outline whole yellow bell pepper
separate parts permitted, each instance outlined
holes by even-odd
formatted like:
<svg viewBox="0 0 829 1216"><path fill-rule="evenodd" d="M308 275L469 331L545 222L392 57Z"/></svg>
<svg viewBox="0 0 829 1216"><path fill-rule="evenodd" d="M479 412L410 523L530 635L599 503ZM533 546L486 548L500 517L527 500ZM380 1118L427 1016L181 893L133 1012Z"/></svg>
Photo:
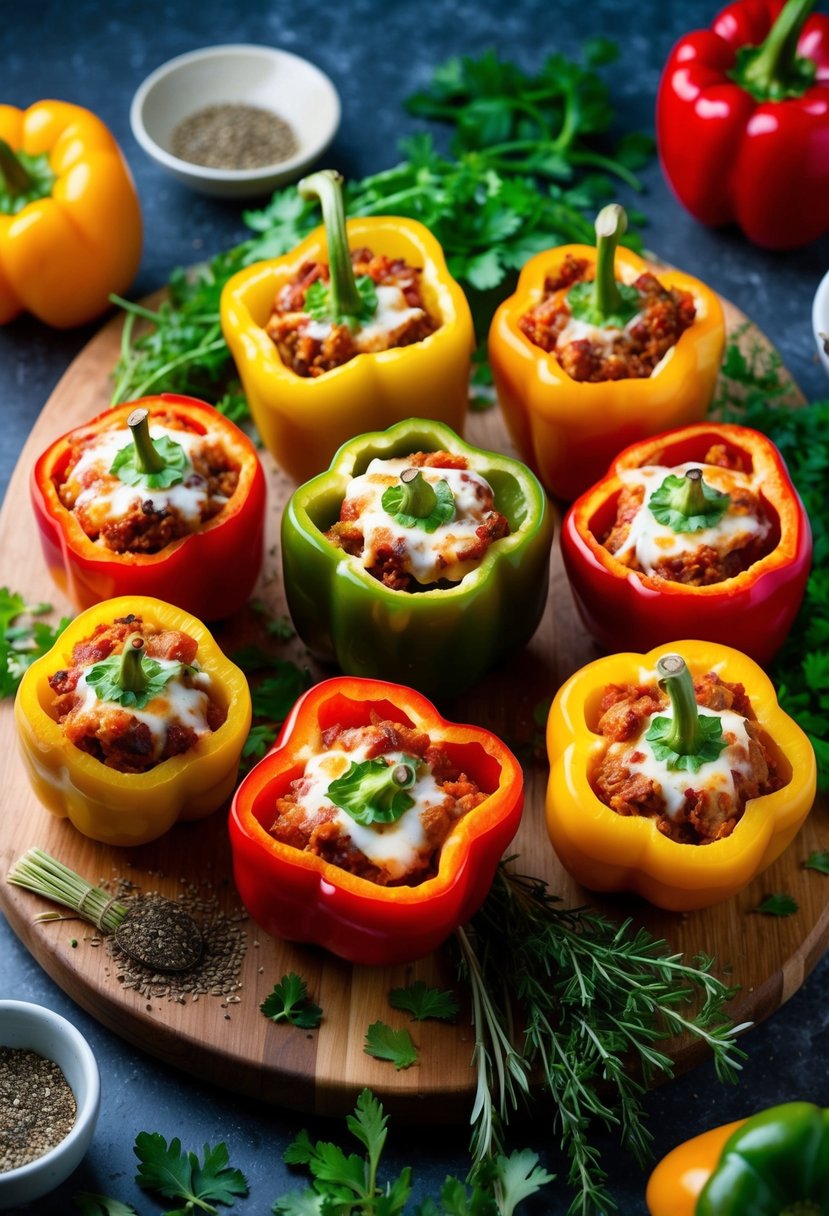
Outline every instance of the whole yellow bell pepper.
<svg viewBox="0 0 829 1216"><path fill-rule="evenodd" d="M226 658L206 628L198 619L172 605L150 597L126 596L99 603L78 615L61 634L54 646L25 672L16 696L14 714L24 760L34 792L49 812L59 817L67 817L82 834L111 845L140 845L162 836L177 820L197 820L217 810L231 796L237 780L239 758L251 724L250 692L242 671ZM164 760L143 773L120 772L74 745L50 712L55 698L48 678L69 665L74 645L90 636L97 626L132 614L140 616L145 626L183 631L198 642L197 663L212 678L211 693L228 712L222 725L185 752Z"/></svg>
<svg viewBox="0 0 829 1216"><path fill-rule="evenodd" d="M571 501L603 476L618 453L635 442L667 430L701 421L712 398L726 340L723 310L715 293L697 279L675 269L656 270L629 249L614 246L624 226L605 237L600 222L612 205L597 217L597 247L567 244L535 255L522 269L515 293L498 307L489 332L489 358L499 402L520 456L535 471L550 494ZM588 281L608 288L601 298L630 285L646 271L654 272L665 289L681 288L694 296L696 317L648 377L597 381L575 381L562 367L556 355L533 343L520 329L520 319L544 299L546 279L555 277L568 256L589 262ZM601 327L616 322L612 304L600 306L596 323Z"/></svg>
<svg viewBox="0 0 829 1216"><path fill-rule="evenodd" d="M475 342L471 312L463 291L449 274L440 245L420 222L400 217L371 217L345 221L341 210L341 231L332 205L331 213L324 211L325 221L288 255L253 265L230 278L221 295L222 330L235 361L256 425L264 443L290 477L301 483L327 469L338 447L362 432L383 430L410 417L427 417L443 422L461 434L467 408L470 361ZM427 310L440 326L423 340L398 348L359 354L347 362L312 378L301 376L283 363L275 343L265 330L275 298L282 287L294 279L305 262L328 262L333 277L338 265L346 276L351 272L348 248L363 247L420 268L423 298Z"/></svg>
<svg viewBox="0 0 829 1216"><path fill-rule="evenodd" d="M0 105L0 324L6 323L25 310L56 328L69 328L92 320L107 308L109 294L127 291L137 270L141 255L142 227L139 202L127 164L107 127L90 111L66 102L46 99L23 111L9 105Z"/></svg>
<svg viewBox="0 0 829 1216"><path fill-rule="evenodd" d="M657 906L670 911L690 911L728 899L777 859L797 833L813 804L816 787L816 763L813 749L805 733L778 705L773 685L761 668L741 652L712 642L681 641L641 654L623 653L601 658L580 669L563 684L554 699L547 722L547 750L551 765L546 798L546 816L549 835L562 864L577 881L592 891L634 891ZM656 678L657 662L670 651L681 656L695 679L714 670L723 680L743 684L783 785L779 790L748 801L743 814L730 836L705 844L679 843L662 834L651 817L619 814L600 800L590 781L611 741L597 732L602 697L608 685L636 685Z"/></svg>

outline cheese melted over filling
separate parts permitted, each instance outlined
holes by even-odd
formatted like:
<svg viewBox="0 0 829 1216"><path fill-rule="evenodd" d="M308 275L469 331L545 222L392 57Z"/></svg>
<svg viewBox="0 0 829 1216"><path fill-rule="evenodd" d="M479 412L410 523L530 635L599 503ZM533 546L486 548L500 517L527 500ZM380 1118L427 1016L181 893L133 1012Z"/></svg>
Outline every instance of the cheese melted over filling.
<svg viewBox="0 0 829 1216"><path fill-rule="evenodd" d="M477 530L493 507L494 499L492 488L485 478L469 469L456 469L425 467L420 469L423 478L433 486L444 479L454 495L455 517L429 534L420 527L407 528L399 523L382 508L382 495L387 488L398 484L400 475L410 464L407 458L377 459L371 461L364 474L351 480L346 491L345 501L359 509L359 520L364 538L363 552L357 560L367 569L375 565L378 546L388 546L390 538L398 551L404 554L403 567L422 586L442 580L458 583L479 564L479 559L465 560L462 553L477 539Z"/></svg>
<svg viewBox="0 0 829 1216"><path fill-rule="evenodd" d="M658 489L669 475L683 476L690 468L701 468L705 481L716 489L730 494L737 489L748 489L757 495L758 489L747 475L738 471L698 462L688 462L671 468L657 465L623 470L619 477L627 486L643 486L645 491L642 504L631 522L628 535L614 556L625 563L633 559L643 573L652 574L660 562L696 552L704 546L709 546L721 554L743 547L752 539L763 540L771 530L772 524L765 516L733 510L731 504L717 524L694 532L678 533L658 521L648 506L651 494Z"/></svg>
<svg viewBox="0 0 829 1216"><path fill-rule="evenodd" d="M665 803L665 813L673 822L681 819L685 801L685 791L690 788L710 790L725 793L737 804L738 800L733 774L734 770L748 777L752 772L749 756L749 741L745 718L731 710L715 711L697 706L700 715L720 718L726 745L716 760L704 762L696 772L670 769L666 760L657 760L645 735L656 717L673 717L669 710L660 710L649 716L637 740L611 743L607 755L617 760L634 774L640 774L653 781Z"/></svg>
<svg viewBox="0 0 829 1216"><path fill-rule="evenodd" d="M332 781L343 776L352 764L362 763L369 758L369 745L347 751L334 749L309 756L307 760L304 775L293 788L297 804L308 817L309 824L315 822L321 809L335 812L334 821L343 835L374 864L386 870L392 879L402 878L417 867L422 856L431 849L421 819L421 814L430 807L444 805L446 794L436 782L428 765L423 761L418 761L416 783L406 792L415 802L394 824L359 825L344 809L334 807L325 794ZM407 753L397 750L384 753L381 758L392 766L400 762Z"/></svg>
<svg viewBox="0 0 829 1216"><path fill-rule="evenodd" d="M226 503L229 499L220 495L209 496L205 480L194 473L192 457L202 446L212 442L221 442L219 436L211 432L204 434L173 429L160 425L152 425L151 436L155 441L165 435L183 448L187 459L180 483L164 488L126 485L108 471L121 448L132 444L132 434L128 428L103 431L86 444L80 457L61 489L62 501L72 503L72 509L83 515L85 526L96 533L109 521L123 519L147 502L151 504L154 512L175 511L194 530L200 525L207 502Z"/></svg>
<svg viewBox="0 0 829 1216"><path fill-rule="evenodd" d="M73 712L77 719L87 715L105 719L108 711L120 717L125 712L148 727L152 738L154 763L158 761L163 753L169 729L173 724L191 728L199 736L212 732L207 720L207 713L210 701L211 676L197 667L191 667L187 682L181 664L173 660L154 658L162 669L180 668L179 672L168 680L160 694L149 701L143 709L124 707L117 703L100 699L94 687L86 683L86 669L77 680L76 693L81 700Z"/></svg>
<svg viewBox="0 0 829 1216"><path fill-rule="evenodd" d="M369 321L359 324L353 335L353 342L356 353L374 353L394 347L399 333L412 319L419 319L426 315L423 308L409 306L402 289L394 285L376 285L377 308L374 317ZM302 326L304 334L323 343L334 327L332 322L310 318Z"/></svg>

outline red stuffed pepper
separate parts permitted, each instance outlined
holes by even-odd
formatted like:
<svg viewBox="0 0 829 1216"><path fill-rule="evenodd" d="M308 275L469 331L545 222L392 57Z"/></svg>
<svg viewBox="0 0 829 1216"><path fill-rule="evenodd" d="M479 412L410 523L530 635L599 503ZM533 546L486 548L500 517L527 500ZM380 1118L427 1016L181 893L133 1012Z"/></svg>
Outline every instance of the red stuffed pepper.
<svg viewBox="0 0 829 1216"><path fill-rule="evenodd" d="M808 518L776 445L757 431L731 424L700 423L632 445L620 454L606 476L572 505L562 525L562 555L577 607L589 632L609 651L646 650L681 635L733 646L763 665L781 648L801 602L810 568L812 548Z"/></svg>
<svg viewBox="0 0 829 1216"><path fill-rule="evenodd" d="M276 746L243 780L231 805L230 834L236 887L251 916L271 935L293 941L315 943L354 963L386 965L412 961L429 953L474 914L486 896L501 857L518 828L523 802L522 770L514 756L493 734L479 727L446 722L422 695L401 685L352 677L337 677L318 684L301 697L286 720Z"/></svg>
<svg viewBox="0 0 829 1216"><path fill-rule="evenodd" d="M55 441L36 462L31 479L31 495L47 565L60 588L81 609L122 594L138 594L164 599L207 621L226 618L241 609L252 592L262 564L266 493L264 475L253 444L241 430L209 405L188 397L163 394L113 408Z"/></svg>
<svg viewBox="0 0 829 1216"><path fill-rule="evenodd" d="M665 176L678 198L696 219L711 226L736 221L750 240L769 249L788 249L807 244L829 229L829 15L809 15L815 0L738 0L721 11L711 29L689 32L673 49L662 76L657 101L657 141Z"/></svg>

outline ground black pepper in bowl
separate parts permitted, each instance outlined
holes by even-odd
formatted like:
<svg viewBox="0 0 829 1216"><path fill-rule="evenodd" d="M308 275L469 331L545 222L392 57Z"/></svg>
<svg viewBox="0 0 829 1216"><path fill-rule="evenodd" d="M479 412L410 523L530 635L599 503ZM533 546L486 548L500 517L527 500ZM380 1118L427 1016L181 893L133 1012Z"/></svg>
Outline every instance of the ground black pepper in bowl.
<svg viewBox="0 0 829 1216"><path fill-rule="evenodd" d="M180 121L174 129L171 138L171 152L177 157L190 163L218 169L239 170L259 168L287 160L298 152L299 145L292 127L275 113L262 107L233 103L221 103L206 106Z"/></svg>
<svg viewBox="0 0 829 1216"><path fill-rule="evenodd" d="M60 1067L52 1061L27 1048L0 1047L0 1174L34 1161L56 1147L72 1130L76 1117L76 1105L73 1093Z"/></svg>

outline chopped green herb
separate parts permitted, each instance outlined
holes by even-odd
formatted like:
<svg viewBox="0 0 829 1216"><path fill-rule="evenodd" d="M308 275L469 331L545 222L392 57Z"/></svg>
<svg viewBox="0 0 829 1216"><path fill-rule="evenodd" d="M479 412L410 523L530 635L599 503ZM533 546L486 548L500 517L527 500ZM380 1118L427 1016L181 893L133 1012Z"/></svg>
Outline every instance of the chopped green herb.
<svg viewBox="0 0 829 1216"><path fill-rule="evenodd" d="M407 986L392 989L389 994L389 1002L393 1008L409 1012L414 1020L434 1019L452 1021L459 1013L459 1004L454 994L450 991L442 992L436 988L428 986L424 981L418 980Z"/></svg>
<svg viewBox="0 0 829 1216"><path fill-rule="evenodd" d="M730 500L729 496L705 482L699 469L692 469L682 476L669 474L651 495L647 505L657 521L677 533L691 533L715 526L727 511Z"/></svg>
<svg viewBox="0 0 829 1216"><path fill-rule="evenodd" d="M377 310L377 296L375 283L369 275L356 276L355 282L361 303L361 309L354 315L335 315L332 308L330 287L319 278L310 285L306 293L304 309L313 319L347 325L352 329L373 319Z"/></svg>
<svg viewBox="0 0 829 1216"><path fill-rule="evenodd" d="M160 695L167 683L192 669L181 663L175 663L163 668L157 660L142 656L139 661L146 683L141 691L123 687L120 681L122 668L122 654L118 653L109 656L89 668L86 673L86 684L93 688L99 700L121 705L125 708L143 709L153 698Z"/></svg>
<svg viewBox="0 0 829 1216"><path fill-rule="evenodd" d="M248 1195L248 1186L244 1175L237 1169L230 1167L227 1146L222 1142L214 1148L205 1143L203 1150L204 1160L200 1162L196 1152L182 1153L180 1140L174 1137L168 1145L163 1136L158 1133L139 1132L133 1150L141 1163L135 1180L142 1189L158 1194L163 1198L183 1201L183 1207L164 1216L183 1216L194 1211L215 1212L215 1203L233 1207L236 1197Z"/></svg>
<svg viewBox="0 0 829 1216"><path fill-rule="evenodd" d="M403 755L400 759L390 763L382 756L362 762L352 762L343 776L332 781L325 794L334 805L344 810L356 822L365 826L394 823L414 805L414 799L406 792L416 783L419 761L417 757Z"/></svg>
<svg viewBox="0 0 829 1216"><path fill-rule="evenodd" d="M777 917L786 917L795 913L800 909L797 901L791 896L785 893L777 893L766 896L757 907L756 911L762 914Z"/></svg>
<svg viewBox="0 0 829 1216"><path fill-rule="evenodd" d="M408 1030L404 1028L397 1030L379 1020L369 1026L366 1035L364 1049L365 1053L376 1058L392 1062L396 1070L406 1069L418 1061L418 1053Z"/></svg>
<svg viewBox="0 0 829 1216"><path fill-rule="evenodd" d="M322 1017L322 1009L310 1000L305 982L298 974L291 972L283 976L260 1006L260 1010L266 1017L275 1022L285 1022L298 1027L309 1029L319 1027Z"/></svg>
<svg viewBox="0 0 829 1216"><path fill-rule="evenodd" d="M56 627L35 618L52 611L52 604L44 603L29 605L20 594L3 587L0 591L0 698L14 695L25 671L35 660L50 650L69 622L69 618L63 617Z"/></svg>
<svg viewBox="0 0 829 1216"><path fill-rule="evenodd" d="M73 1196L73 1206L84 1216L137 1216L135 1209L130 1205L121 1202L109 1196L87 1192L81 1192Z"/></svg>
<svg viewBox="0 0 829 1216"><path fill-rule="evenodd" d="M825 875L829 875L829 852L818 852L816 851L811 853L809 857L803 864L803 868L817 871Z"/></svg>

